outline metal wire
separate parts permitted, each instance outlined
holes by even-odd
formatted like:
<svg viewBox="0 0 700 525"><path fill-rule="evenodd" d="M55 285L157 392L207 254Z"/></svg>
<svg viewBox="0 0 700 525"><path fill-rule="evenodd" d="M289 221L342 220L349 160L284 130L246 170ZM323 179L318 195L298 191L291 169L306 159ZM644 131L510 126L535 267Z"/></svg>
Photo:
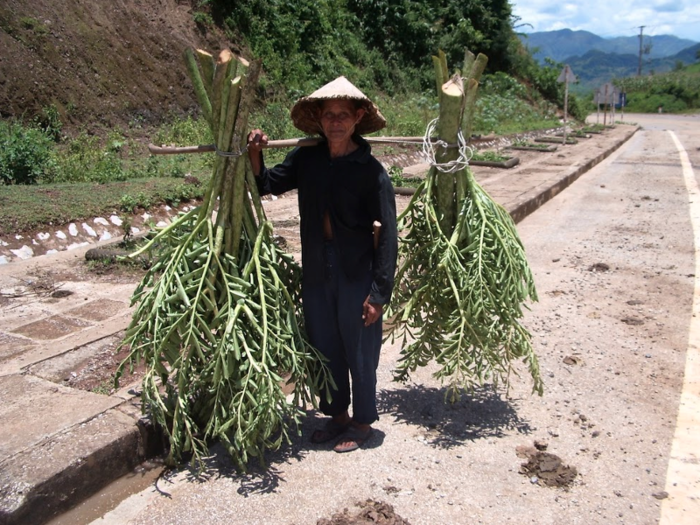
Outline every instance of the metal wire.
<svg viewBox="0 0 700 525"><path fill-rule="evenodd" d="M446 163L438 163L436 159L436 146L442 148L447 148L452 146L441 140L433 141L431 138L435 131L439 119L434 119L427 126L422 145L421 156L432 166L444 173L453 173L465 168L469 165L469 160L474 156L474 150L468 146L460 128L458 132L458 143L459 157Z"/></svg>
<svg viewBox="0 0 700 525"><path fill-rule="evenodd" d="M247 146L242 150L236 151L238 152L230 152L221 150L217 147L215 145L215 149L216 155L223 157L235 158L241 156L247 152Z"/></svg>

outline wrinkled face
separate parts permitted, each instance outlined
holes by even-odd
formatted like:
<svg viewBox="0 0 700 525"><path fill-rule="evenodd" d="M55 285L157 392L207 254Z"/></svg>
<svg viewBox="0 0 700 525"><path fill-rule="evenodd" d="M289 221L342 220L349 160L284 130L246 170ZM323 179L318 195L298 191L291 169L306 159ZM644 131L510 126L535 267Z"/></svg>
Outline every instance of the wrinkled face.
<svg viewBox="0 0 700 525"><path fill-rule="evenodd" d="M361 120L365 113L365 109L355 109L354 105L350 100L328 100L324 101L321 111L320 118L322 130L329 142L334 142L341 143L350 139L355 129L356 124Z"/></svg>

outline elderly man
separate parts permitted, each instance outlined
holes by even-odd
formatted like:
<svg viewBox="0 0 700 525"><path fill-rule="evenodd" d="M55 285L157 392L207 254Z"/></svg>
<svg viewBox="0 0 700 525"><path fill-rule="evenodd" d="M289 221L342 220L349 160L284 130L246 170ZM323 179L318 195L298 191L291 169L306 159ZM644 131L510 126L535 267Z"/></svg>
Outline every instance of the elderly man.
<svg viewBox="0 0 700 525"><path fill-rule="evenodd" d="M360 136L383 128L386 122L375 105L343 76L295 103L291 113L294 126L309 134L319 133L323 139L318 145L293 149L282 163L272 168L265 168L261 150L268 138L261 130L253 130L248 137L248 151L261 194L279 194L297 188L301 225L302 259L302 299L306 328L310 341L326 358L337 388L331 391L331 402L322 396L320 405L322 412L332 418L310 436L313 443L337 440L334 451L347 452L359 448L372 434L371 424L378 419L376 403L376 374L381 346L383 306L389 302L393 288L397 254L396 208L393 188L384 167L372 156L370 145ZM376 221L381 224L376 234L373 227ZM352 400L352 418L348 411Z"/></svg>

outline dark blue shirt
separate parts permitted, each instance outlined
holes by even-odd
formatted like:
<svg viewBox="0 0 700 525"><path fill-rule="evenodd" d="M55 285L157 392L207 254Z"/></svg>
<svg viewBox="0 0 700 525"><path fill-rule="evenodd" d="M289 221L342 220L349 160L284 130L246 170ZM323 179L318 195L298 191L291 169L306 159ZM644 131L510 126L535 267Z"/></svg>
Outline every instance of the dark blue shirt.
<svg viewBox="0 0 700 525"><path fill-rule="evenodd" d="M388 304L392 293L397 255L396 205L393 187L385 169L372 155L370 145L358 135L352 138L359 145L358 149L343 157L331 158L326 141L316 146L299 147L292 150L281 164L269 169L263 166L257 181L261 195L270 194L278 195L293 189L298 189L302 254L303 281L308 283L324 279L323 230L324 211L328 211L331 223L334 243L339 254L343 271L350 280L359 279L371 270L373 278L369 301L376 304ZM373 221L378 221L382 224L376 251L373 242Z"/></svg>

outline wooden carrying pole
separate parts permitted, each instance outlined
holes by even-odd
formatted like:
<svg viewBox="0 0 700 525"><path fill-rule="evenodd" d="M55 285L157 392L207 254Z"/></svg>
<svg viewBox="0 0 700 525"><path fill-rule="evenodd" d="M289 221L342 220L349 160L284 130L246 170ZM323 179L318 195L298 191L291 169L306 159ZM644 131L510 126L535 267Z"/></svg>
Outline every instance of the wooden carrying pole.
<svg viewBox="0 0 700 525"><path fill-rule="evenodd" d="M216 146L212 144L192 146L157 146L153 144L148 144L149 153L157 155L178 154L205 153L217 151ZM314 146L320 142L321 138L317 137L310 137L306 138L300 138L276 140L270 141L261 147L273 149ZM423 143L425 137L364 137L369 144L394 144L398 143L419 144ZM430 142L436 142L440 139L432 138ZM447 147L456 147L456 144L448 144Z"/></svg>

